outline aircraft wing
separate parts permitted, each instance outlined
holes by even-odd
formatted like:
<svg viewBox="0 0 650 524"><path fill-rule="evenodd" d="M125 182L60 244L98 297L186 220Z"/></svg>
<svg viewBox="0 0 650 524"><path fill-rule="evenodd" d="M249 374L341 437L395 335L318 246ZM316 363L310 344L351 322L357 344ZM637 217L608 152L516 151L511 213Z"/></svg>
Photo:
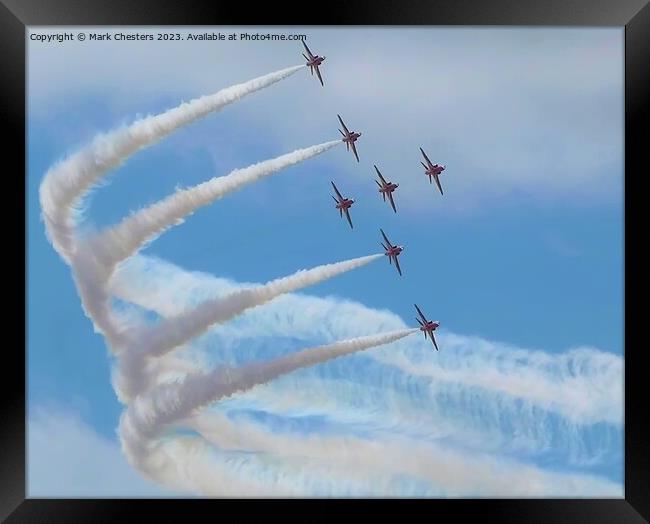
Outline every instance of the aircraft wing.
<svg viewBox="0 0 650 524"><path fill-rule="evenodd" d="M443 193L443 192L439 178L440 177L436 174L433 175L436 183L441 193L442 195Z"/></svg>
<svg viewBox="0 0 650 524"><path fill-rule="evenodd" d="M428 157L422 148L420 148L422 154L426 160L429 165L429 167L432 167L433 165Z"/></svg>
<svg viewBox="0 0 650 524"><path fill-rule="evenodd" d="M317 65L313 67L316 71L316 73L320 82L323 87L324 85L323 80L321 76L321 74L319 70L319 66Z"/></svg>
<svg viewBox="0 0 650 524"><path fill-rule="evenodd" d="M337 114L337 116L342 126L349 135L349 131L343 122L340 116L340 115Z"/></svg>
<svg viewBox="0 0 650 524"><path fill-rule="evenodd" d="M427 320L426 318L420 309L417 305L418 304L414 304L414 305L420 316L423 321L426 322Z"/></svg>
<svg viewBox="0 0 650 524"><path fill-rule="evenodd" d="M380 189L380 192L382 196L383 201L385 202L386 198L386 192L382 191L383 187L377 180L374 180Z"/></svg>
<svg viewBox="0 0 650 524"><path fill-rule="evenodd" d="M339 191L338 190L333 182L331 180L331 183L338 197L342 200L343 198Z"/></svg>
<svg viewBox="0 0 650 524"><path fill-rule="evenodd" d="M384 185L386 185L386 182L379 170L375 165L374 167L379 177Z"/></svg>
<svg viewBox="0 0 650 524"><path fill-rule="evenodd" d="M390 203L395 213L396 213L396 207L393 198L392 192L388 192L388 197L390 201Z"/></svg>
<svg viewBox="0 0 650 524"><path fill-rule="evenodd" d="M396 267L400 276L402 275L402 274L398 259L398 256L395 256Z"/></svg>
<svg viewBox="0 0 650 524"><path fill-rule="evenodd" d="M306 50L309 55L310 58L313 58L314 55L313 55L304 41L303 39L302 42Z"/></svg>
<svg viewBox="0 0 650 524"><path fill-rule="evenodd" d="M431 339L436 350L437 352L439 349L434 335L432 331L431 334Z"/></svg>
<svg viewBox="0 0 650 524"><path fill-rule="evenodd" d="M358 162L359 162L359 159L355 145L354 141L353 143L352 141L350 144L352 148L354 154Z"/></svg>
<svg viewBox="0 0 650 524"><path fill-rule="evenodd" d="M384 239L388 245L389 247L393 247L392 245L385 234L381 228L380 227L380 231Z"/></svg>
<svg viewBox="0 0 650 524"><path fill-rule="evenodd" d="M346 208L344 209L347 220L350 225L351 228L353 228L353 225L350 217L349 210L350 209Z"/></svg>

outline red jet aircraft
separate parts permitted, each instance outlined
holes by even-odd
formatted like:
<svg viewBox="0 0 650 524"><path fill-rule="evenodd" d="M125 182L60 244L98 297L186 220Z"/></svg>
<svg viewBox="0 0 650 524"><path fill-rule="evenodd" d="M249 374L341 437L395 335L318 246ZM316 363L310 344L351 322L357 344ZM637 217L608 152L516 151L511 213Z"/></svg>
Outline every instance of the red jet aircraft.
<svg viewBox="0 0 650 524"><path fill-rule="evenodd" d="M308 61L306 65L310 67L310 71L313 76L314 70L315 70L319 80L322 86L324 86L322 78L320 72L318 68L322 63L325 59L325 57L321 57L317 55L313 55L303 40L302 42L309 56L307 56L303 53L304 58Z"/></svg>
<svg viewBox="0 0 650 524"><path fill-rule="evenodd" d="M416 317L416 319L420 325L420 330L424 332L425 339L429 336L436 350L438 351L438 348L435 337L433 332L439 327L440 323L436 321L428 321L421 311L417 304L414 304L415 308L416 308L421 319Z"/></svg>
<svg viewBox="0 0 650 524"><path fill-rule="evenodd" d="M356 149L355 145L355 141L361 136L361 133L353 132L355 131L350 132L345 125L341 119L340 115L337 115L339 120L345 131L345 133L339 129L340 133L345 137L342 139L346 144L347 151L351 147L354 154L359 163L359 158Z"/></svg>
<svg viewBox="0 0 650 524"><path fill-rule="evenodd" d="M421 161L421 163L425 169L425 173L429 178L431 184L433 176L437 185L442 195L443 191L440 183L439 176L445 169L445 165L432 164L422 148L419 148L426 160L428 165Z"/></svg>
<svg viewBox="0 0 650 524"><path fill-rule="evenodd" d="M354 202L354 200L343 197L338 190L333 182L331 183L336 193L338 198L337 198L332 195L332 197L336 202L336 207L339 211L342 218L344 211L351 228L353 228L352 222L349 213L349 209Z"/></svg>
<svg viewBox="0 0 650 524"><path fill-rule="evenodd" d="M389 262L392 266L392 260L394 259L397 270L401 277L402 273L399 264L398 257L403 250L403 246L393 246L390 242L385 234L381 228L380 230L383 237L387 244L387 246L381 243L382 247L386 250L385 255L389 257Z"/></svg>
<svg viewBox="0 0 650 524"><path fill-rule="evenodd" d="M399 184L388 182L384 179L382 175L376 165L374 167L382 183L376 180L375 181L379 187L379 193L381 193L383 200L386 201L386 196L388 196L391 206L396 214L396 209L392 194L395 189L400 186Z"/></svg>

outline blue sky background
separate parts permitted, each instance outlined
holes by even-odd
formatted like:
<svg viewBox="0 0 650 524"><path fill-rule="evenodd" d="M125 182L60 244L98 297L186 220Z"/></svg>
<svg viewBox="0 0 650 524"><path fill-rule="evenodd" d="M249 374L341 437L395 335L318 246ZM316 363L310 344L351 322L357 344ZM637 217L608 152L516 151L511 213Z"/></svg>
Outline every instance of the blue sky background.
<svg viewBox="0 0 650 524"><path fill-rule="evenodd" d="M148 247L145 251L183 268L243 282L261 282L315 265L378 252L381 226L394 243L404 244L401 279L384 260L306 290L309 295L345 297L373 309L389 310L412 323L414 301L451 332L553 354L584 345L617 355L623 355L623 33L621 29L494 28L374 29L274 28L272 32L305 33L312 51L328 56L322 69L326 87L302 72L180 131L129 160L88 201L88 227L107 227L135 208L154 202L180 186L189 186L267 158L338 137L336 114L340 113L350 128L364 133L358 143L360 164L341 147L248 187L202 210ZM44 44L28 42L28 394L30 415L39 412L80 420L103 442L116 445L115 429L122 409L110 385L110 363L104 342L83 314L70 272L46 240L37 191L47 167L101 132L241 81L302 62L298 42L170 43L80 43ZM332 206L330 180L356 201L351 214L356 228L351 231ZM434 161L448 166L441 177L445 196L430 186L419 165L420 145ZM398 182L396 216L375 191L373 162L388 180ZM622 451L612 448L610 458L592 470L622 483ZM29 465L32 493L48 492L48 468ZM589 429L612 434L612 447L621 444L621 428ZM135 493L158 490L133 476Z"/></svg>

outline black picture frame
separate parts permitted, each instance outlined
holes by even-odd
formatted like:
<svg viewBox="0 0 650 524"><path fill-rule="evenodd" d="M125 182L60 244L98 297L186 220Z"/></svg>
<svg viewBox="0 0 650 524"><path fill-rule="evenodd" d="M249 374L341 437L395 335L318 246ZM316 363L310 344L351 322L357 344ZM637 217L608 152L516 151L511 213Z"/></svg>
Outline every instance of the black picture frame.
<svg viewBox="0 0 650 524"><path fill-rule="evenodd" d="M26 191L25 182L17 174L26 171L25 66L26 26L44 25L315 25L446 25L625 26L625 272L634 271L634 286L625 286L625 495L624 499L497 499L334 501L303 500L244 501L236 511L256 509L259 504L293 504L292 508L313 510L317 503L320 519L341 510L350 518L367 516L375 504L399 504L399 511L424 510L427 520L444 521L469 519L552 524L570 522L609 523L646 522L650 519L650 436L649 417L642 385L647 368L642 365L643 346L628 343L637 326L638 309L629 306L640 293L639 273L633 270L641 251L627 233L638 217L636 202L641 193L630 189L647 174L643 130L648 131L650 90L650 7L647 0L499 0L431 1L351 0L338 6L259 3L253 8L240 2L137 0L0 0L0 106L4 130L3 155L12 161L3 173L4 191ZM11 342L5 344L0 427L0 520L8 522L113 522L134 518L169 520L188 519L188 512L199 507L214 512L225 500L186 499L158 500L26 499L25 451L26 359ZM25 302L24 334L27 338L27 306ZM207 518L229 518L223 512ZM9 318L11 325L21 325ZM28 284L25 270L25 293Z"/></svg>

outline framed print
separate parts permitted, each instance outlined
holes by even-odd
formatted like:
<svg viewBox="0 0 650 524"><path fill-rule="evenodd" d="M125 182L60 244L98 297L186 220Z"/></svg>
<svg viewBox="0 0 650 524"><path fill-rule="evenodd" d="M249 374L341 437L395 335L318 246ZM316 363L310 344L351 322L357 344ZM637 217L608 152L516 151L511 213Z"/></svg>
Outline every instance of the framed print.
<svg viewBox="0 0 650 524"><path fill-rule="evenodd" d="M650 8L645 0L545 2L359 2L338 6L219 5L207 3L3 1L0 12L6 157L18 164L5 172L6 196L24 190L25 352L7 351L0 512L7 522L60 522L147 517L179 519L195 506L242 498L246 509L281 502L309 511L376 511L375 504L406 504L442 519L487 518L499 522L643 522L650 518L647 421L642 399L643 348L631 336L639 309L629 306L641 286L625 286L640 250L625 229L633 226L647 123Z"/></svg>

